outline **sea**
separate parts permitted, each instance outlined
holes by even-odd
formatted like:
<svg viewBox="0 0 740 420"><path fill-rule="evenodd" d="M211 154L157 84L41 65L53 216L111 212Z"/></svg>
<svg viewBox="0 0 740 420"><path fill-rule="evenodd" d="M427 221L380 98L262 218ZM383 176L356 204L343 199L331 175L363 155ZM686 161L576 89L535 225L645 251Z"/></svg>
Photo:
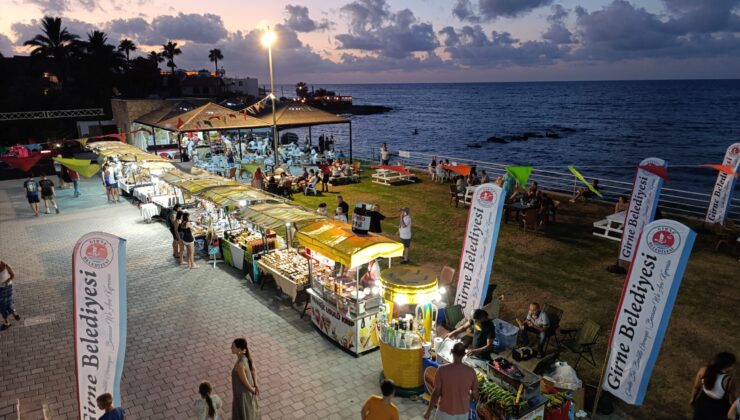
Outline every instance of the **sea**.
<svg viewBox="0 0 740 420"><path fill-rule="evenodd" d="M740 80L614 81L496 83L398 84L313 85L314 89L323 88L334 91L339 95L351 95L355 105L387 105L394 110L381 114L352 116L353 149L356 155L368 157L385 141L391 151L409 151L417 156L436 155L514 165L530 165L536 168L567 172L567 165L574 165L583 175L632 182L636 166L643 158L658 157L668 161L670 181L665 187L707 193L711 192L717 173L699 166L708 163L720 164L728 147L740 141ZM320 126L312 129L314 140L322 133L335 134L338 148L347 149L348 130L342 126ZM487 142L493 136L503 139L506 143Z"/></svg>

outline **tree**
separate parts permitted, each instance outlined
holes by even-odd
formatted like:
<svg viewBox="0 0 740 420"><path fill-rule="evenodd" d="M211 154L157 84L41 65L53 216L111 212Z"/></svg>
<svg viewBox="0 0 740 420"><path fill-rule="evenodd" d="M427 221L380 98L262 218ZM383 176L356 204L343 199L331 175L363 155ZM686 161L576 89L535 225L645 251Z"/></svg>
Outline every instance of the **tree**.
<svg viewBox="0 0 740 420"><path fill-rule="evenodd" d="M134 42L128 39L124 39L119 42L118 51L125 54L126 58L127 65L130 65L130 52L136 51L137 48Z"/></svg>
<svg viewBox="0 0 740 420"><path fill-rule="evenodd" d="M162 63L164 60L164 56L163 58L162 53L156 51L152 51L148 54L147 59L157 64Z"/></svg>
<svg viewBox="0 0 740 420"><path fill-rule="evenodd" d="M174 69L177 67L174 61L175 56L179 55L183 52L178 47L176 42L168 41L168 43L163 45L163 50L161 54L167 61L166 65L170 68L172 73L174 74Z"/></svg>
<svg viewBox="0 0 740 420"><path fill-rule="evenodd" d="M308 97L308 87L306 83L301 81L301 82L297 83L296 86L296 93L299 98L304 99Z"/></svg>
<svg viewBox="0 0 740 420"><path fill-rule="evenodd" d="M218 61L224 59L224 57L220 49L213 49L209 51L209 56L208 56L210 61L215 63L216 73L218 73Z"/></svg>
<svg viewBox="0 0 740 420"><path fill-rule="evenodd" d="M68 59L78 50L78 36L70 33L66 27L62 27L61 18L57 18L46 16L41 21L42 34L38 34L33 38L24 42L24 46L30 46L34 47L31 53L32 56L45 58L52 60L56 64L60 81L63 85L66 80Z"/></svg>
<svg viewBox="0 0 740 420"><path fill-rule="evenodd" d="M79 73L83 75L86 82L81 88L88 91L87 98L96 98L98 105L105 103L113 92L118 76L122 75L127 63L123 54L113 45L108 43L107 35L103 31L94 30L88 34L88 41L81 42L82 48L79 61L80 65Z"/></svg>

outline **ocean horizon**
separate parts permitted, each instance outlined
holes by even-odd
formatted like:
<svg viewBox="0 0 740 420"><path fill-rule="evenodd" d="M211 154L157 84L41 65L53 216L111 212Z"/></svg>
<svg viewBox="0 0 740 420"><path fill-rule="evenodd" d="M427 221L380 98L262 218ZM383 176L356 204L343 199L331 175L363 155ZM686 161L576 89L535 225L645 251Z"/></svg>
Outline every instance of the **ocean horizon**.
<svg viewBox="0 0 740 420"><path fill-rule="evenodd" d="M370 157L384 141L393 153L402 150L417 154L449 156L480 161L518 165L531 165L537 168L567 171L567 165L574 164L584 175L632 182L636 165L644 158L657 157L668 160L670 180L666 187L710 194L717 173L698 165L709 163L721 163L727 148L740 140L740 79L688 79L683 80L652 80L434 83L354 84L308 84L309 88L333 90L339 95L351 95L355 105L384 105L394 109L382 114L352 116L353 144L355 156ZM338 148L347 149L348 127L339 125L313 128L314 139L321 133L336 135ZM493 136L503 139L507 144L486 141ZM276 91L294 95L285 85ZM305 138L306 129L292 130ZM417 128L418 135L411 134Z"/></svg>

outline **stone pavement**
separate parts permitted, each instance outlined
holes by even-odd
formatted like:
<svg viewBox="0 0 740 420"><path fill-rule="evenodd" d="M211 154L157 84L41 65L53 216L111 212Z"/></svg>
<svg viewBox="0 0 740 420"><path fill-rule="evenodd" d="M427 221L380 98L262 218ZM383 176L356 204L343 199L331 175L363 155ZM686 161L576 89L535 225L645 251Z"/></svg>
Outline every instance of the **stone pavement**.
<svg viewBox="0 0 740 420"><path fill-rule="evenodd" d="M229 349L233 338L246 336L256 363L263 419L357 419L362 402L370 395L379 393L378 382L381 366L378 351L356 358L338 349L315 330L308 317L303 318L270 287L260 290L240 277L235 270L220 263L215 270L200 260L200 268L192 271L178 266L172 257L170 235L161 223L144 223L136 207L127 202L108 205L100 183L96 179L82 183L82 197L73 199L71 189L58 191L61 214L33 216L21 188L22 181L0 181L0 257L13 266L17 274L15 284L16 306L23 320L0 334L0 407L12 407L19 399L22 418L36 419L45 406L53 419L74 419L77 414L74 365L71 270L71 252L76 241L87 232L99 230L127 238L128 308L128 342L122 381L122 399L129 419L193 419L192 409L200 381L210 380L215 392L223 398L227 420L231 409L231 369L235 360ZM403 419L421 418L425 404L400 398L396 401Z"/></svg>

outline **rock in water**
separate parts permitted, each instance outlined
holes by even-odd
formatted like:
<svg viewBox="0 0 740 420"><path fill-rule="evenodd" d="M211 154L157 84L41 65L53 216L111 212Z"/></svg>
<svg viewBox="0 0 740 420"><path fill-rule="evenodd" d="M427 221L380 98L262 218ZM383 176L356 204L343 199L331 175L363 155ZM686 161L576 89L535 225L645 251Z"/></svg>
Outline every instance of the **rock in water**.
<svg viewBox="0 0 740 420"><path fill-rule="evenodd" d="M468 146L466 147L471 148L481 148L482 146L481 144L475 143L470 143L466 145Z"/></svg>
<svg viewBox="0 0 740 420"><path fill-rule="evenodd" d="M504 139L496 136L492 136L487 139L487 142L492 143L496 143L505 144L508 142Z"/></svg>
<svg viewBox="0 0 740 420"><path fill-rule="evenodd" d="M557 139L561 138L561 135L557 133L553 132L547 132L545 135L546 138Z"/></svg>
<svg viewBox="0 0 740 420"><path fill-rule="evenodd" d="M524 135L514 135L509 137L509 139L512 141L524 141L528 140L528 136Z"/></svg>

